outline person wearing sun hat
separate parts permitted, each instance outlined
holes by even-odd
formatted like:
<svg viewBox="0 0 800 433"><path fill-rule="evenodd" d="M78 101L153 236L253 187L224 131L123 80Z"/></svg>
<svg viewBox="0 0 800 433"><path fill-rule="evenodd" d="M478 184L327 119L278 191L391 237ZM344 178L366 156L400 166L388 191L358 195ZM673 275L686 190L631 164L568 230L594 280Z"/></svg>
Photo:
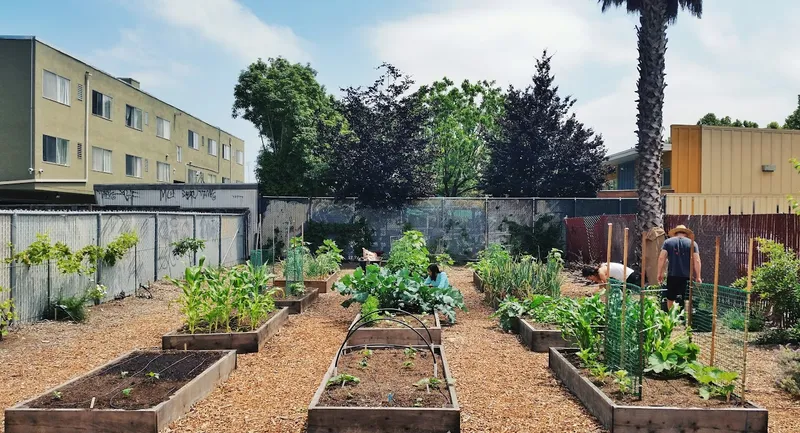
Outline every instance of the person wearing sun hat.
<svg viewBox="0 0 800 433"><path fill-rule="evenodd" d="M701 283L701 262L697 242L692 243L693 232L684 225L679 225L669 231L670 238L664 241L658 260L658 283L662 283L664 279L665 264L668 264L666 283L667 308L671 309L674 302L679 295L684 300L690 277L690 269L695 275L695 281Z"/></svg>

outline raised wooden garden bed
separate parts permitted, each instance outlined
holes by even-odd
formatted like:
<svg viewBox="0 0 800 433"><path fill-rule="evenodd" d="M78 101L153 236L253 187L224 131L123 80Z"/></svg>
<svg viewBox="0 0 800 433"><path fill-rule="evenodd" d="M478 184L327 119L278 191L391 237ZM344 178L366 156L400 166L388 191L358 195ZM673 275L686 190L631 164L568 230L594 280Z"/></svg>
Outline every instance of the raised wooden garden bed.
<svg viewBox="0 0 800 433"><path fill-rule="evenodd" d="M279 298L275 298L275 305L278 307L284 307L288 309L288 314L300 314L318 299L318 289L306 287L306 291L304 295L297 297Z"/></svg>
<svg viewBox="0 0 800 433"><path fill-rule="evenodd" d="M478 291L482 292L484 291L483 282L481 278L478 274L478 273L473 271L473 283Z"/></svg>
<svg viewBox="0 0 800 433"><path fill-rule="evenodd" d="M409 324L414 330L408 328L392 321L383 321L374 322L372 326L359 328L353 333L348 341L348 346L369 345L375 344L409 346L430 344L441 345L442 329L438 313L430 315L416 315L428 327L427 332L418 321L402 315L394 316L394 318ZM349 329L353 328L362 316L358 314ZM432 341L428 341L428 333Z"/></svg>
<svg viewBox="0 0 800 433"><path fill-rule="evenodd" d="M574 343L566 340L563 338L561 330L555 329L537 329L535 326L524 319L514 319L513 331L519 334L520 339L526 347L535 352L546 353L552 347L574 347Z"/></svg>
<svg viewBox="0 0 800 433"><path fill-rule="evenodd" d="M550 348L549 355L549 365L556 376L611 433L632 433L636 432L661 433L688 432L767 433L768 411L749 401L742 407L720 407L690 408L655 406L638 406L617 404L587 378L566 358L565 354L575 353L578 349Z"/></svg>
<svg viewBox="0 0 800 433"><path fill-rule="evenodd" d="M317 289L319 294L330 292L334 284L339 278L339 272L338 272L329 276L323 280L309 279L304 281L303 283L307 291L313 288ZM274 286L281 287L286 287L286 279L275 279Z"/></svg>
<svg viewBox="0 0 800 433"><path fill-rule="evenodd" d="M158 433L189 410L191 405L203 398L228 378L236 366L236 351L132 351L86 374L74 379L33 398L5 410L5 433L29 433L33 432L62 433L86 432L101 433Z"/></svg>
<svg viewBox="0 0 800 433"><path fill-rule="evenodd" d="M222 333L203 333L189 334L182 329L162 335L162 349L191 350L235 350L239 353L247 353L258 352L264 345L280 328L288 320L289 312L288 308L279 308L272 312L268 320L254 331Z"/></svg>
<svg viewBox="0 0 800 433"><path fill-rule="evenodd" d="M402 366L408 360L403 349L389 348L372 348L372 353L367 359L367 367L361 367L360 362L365 358L358 348L342 354L337 372L358 376L360 383L328 386L328 380L334 377L334 361L324 376L321 384L314 396L308 410L307 433L353 432L358 431L377 433L413 432L426 433L460 433L460 409L456 397L455 389L443 348L439 346L432 347L439 363L438 376L442 381L439 391L431 389L429 393L425 386L414 387L418 381L432 376L433 368L429 347L418 347L411 368Z"/></svg>

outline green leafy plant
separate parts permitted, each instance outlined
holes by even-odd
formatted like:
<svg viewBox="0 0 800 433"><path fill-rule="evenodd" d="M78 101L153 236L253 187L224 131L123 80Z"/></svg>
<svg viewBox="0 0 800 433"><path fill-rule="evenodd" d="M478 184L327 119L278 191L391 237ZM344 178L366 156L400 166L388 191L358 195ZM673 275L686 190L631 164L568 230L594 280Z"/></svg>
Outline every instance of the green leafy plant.
<svg viewBox="0 0 800 433"><path fill-rule="evenodd" d="M368 265L365 272L358 268L351 274L345 275L335 285L336 291L342 295L351 297L342 302L342 306L346 308L355 303L364 304L370 295L376 297L381 308L401 308L413 314L430 314L437 310L444 315L450 323L454 323L456 318L455 309L465 310L463 295L457 290L451 287L439 288L425 285L422 278L411 274L406 268L395 273L386 268L382 268L377 265Z"/></svg>
<svg viewBox="0 0 800 433"><path fill-rule="evenodd" d="M86 304L87 300L85 295L80 296L60 297L55 300L51 301L44 315L45 319L51 320L70 321L78 323L84 322L87 318Z"/></svg>
<svg viewBox="0 0 800 433"><path fill-rule="evenodd" d="M542 262L531 256L525 256L514 258L502 254L495 256L488 266L482 269L483 275L484 289L491 298L500 300L510 296L520 299L527 299L536 294L548 295L554 298L560 297L561 286L564 278L561 272L564 264L562 254L559 250L551 250L546 261Z"/></svg>
<svg viewBox="0 0 800 433"><path fill-rule="evenodd" d="M499 306L496 312L489 317L495 318L499 317L501 327L507 331L511 330L515 320L519 318L526 317L535 323L550 324L558 324L560 321L559 311L574 306L569 298L553 298L547 295L540 295L536 294L527 299L520 301L513 297L506 298Z"/></svg>
<svg viewBox="0 0 800 433"><path fill-rule="evenodd" d="M415 358L418 351L415 348L411 347L406 347L403 352L406 357L406 358L413 359Z"/></svg>
<svg viewBox="0 0 800 433"><path fill-rule="evenodd" d="M614 373L614 382L618 387L619 392L622 394L630 394L632 391L632 380L627 371L623 370L619 370Z"/></svg>
<svg viewBox="0 0 800 433"><path fill-rule="evenodd" d="M418 381L413 384L414 387L419 388L425 387L429 392L431 388L432 389L439 389L443 382L442 380L434 377L428 377L430 378L425 378Z"/></svg>
<svg viewBox="0 0 800 433"><path fill-rule="evenodd" d="M611 377L611 373L608 371L608 367L604 365L598 363L588 369L590 374L598 383L604 383L607 379Z"/></svg>
<svg viewBox="0 0 800 433"><path fill-rule="evenodd" d="M757 337L754 343L760 345L787 344L800 344L800 326L796 325L794 327L786 329L772 329L763 333Z"/></svg>
<svg viewBox="0 0 800 433"><path fill-rule="evenodd" d="M378 298L373 295L369 295L363 304L361 304L361 317L364 318L368 321L374 320L379 318L381 314L372 314L379 309L379 303ZM367 323L366 326L373 326L373 323Z"/></svg>
<svg viewBox="0 0 800 433"><path fill-rule="evenodd" d="M422 407L423 403L423 399L421 397L417 397L419 398L416 398L414 403L413 406L414 407Z"/></svg>
<svg viewBox="0 0 800 433"><path fill-rule="evenodd" d="M206 245L205 240L191 237L187 237L172 243L172 255L175 257L187 257L190 253L193 255L200 251L204 250Z"/></svg>
<svg viewBox="0 0 800 433"><path fill-rule="evenodd" d="M559 304L557 310L557 321L565 339L576 341L579 349L592 352L596 358L600 351L601 337L597 329L605 324L606 309L601 297L603 293L598 293L590 297L586 297L576 300L567 299Z"/></svg>
<svg viewBox="0 0 800 433"><path fill-rule="evenodd" d="M442 268L446 268L451 266L455 263L452 257L447 253L439 253L434 256L435 263L439 265Z"/></svg>
<svg viewBox="0 0 800 433"><path fill-rule="evenodd" d="M121 371L120 374L121 378L126 378L129 374L129 372L127 371Z"/></svg>
<svg viewBox="0 0 800 433"><path fill-rule="evenodd" d="M370 349L364 348L366 349L362 349L359 353L363 356L367 358L371 357L373 355L373 351Z"/></svg>
<svg viewBox="0 0 800 433"><path fill-rule="evenodd" d="M59 391L53 391L52 396L53 399L56 400L61 400L63 396L61 392Z"/></svg>
<svg viewBox="0 0 800 433"><path fill-rule="evenodd" d="M800 397L800 349L793 349L786 347L781 347L778 356L778 363L780 371L779 379L777 381L777 386L795 397Z"/></svg>
<svg viewBox="0 0 800 433"><path fill-rule="evenodd" d="M8 298L0 302L0 340L8 334L11 325L17 318L15 310L14 298ZM0 293L6 292L8 290L0 287Z"/></svg>
<svg viewBox="0 0 800 433"><path fill-rule="evenodd" d="M368 359L369 358L365 357L359 362L359 367L363 369L367 368L368 366Z"/></svg>
<svg viewBox="0 0 800 433"><path fill-rule="evenodd" d="M725 371L715 367L705 366L697 362L692 362L687 366L687 371L700 385L699 394L705 401L712 397L724 397L728 403L730 398L736 387L735 382L738 378L739 374L735 372Z"/></svg>
<svg viewBox="0 0 800 433"><path fill-rule="evenodd" d="M764 263L753 270L752 277L752 290L763 299L769 301L771 316L776 323L782 328L792 327L800 315L800 259L794 251L777 242L766 239L758 238L758 249L767 259ZM735 281L733 286L740 289L746 287L747 281L746 277Z"/></svg>
<svg viewBox="0 0 800 433"><path fill-rule="evenodd" d="M361 380L357 377L352 375L342 373L335 376L329 379L326 384L326 387L330 387L340 385L343 387L348 384L356 385L360 383Z"/></svg>
<svg viewBox="0 0 800 433"><path fill-rule="evenodd" d="M745 327L745 314L741 310L735 309L728 309L722 317L723 324L730 329L740 331L744 331ZM748 324L748 328L749 332L759 332L763 330L765 325L764 315L761 311L755 308L752 308Z"/></svg>
<svg viewBox="0 0 800 433"><path fill-rule="evenodd" d="M648 356L648 365L644 372L649 372L662 377L677 377L687 372L688 365L696 360L698 354L700 349L697 344L690 342L688 332L672 338L657 339L654 345L654 352Z"/></svg>
<svg viewBox="0 0 800 433"><path fill-rule="evenodd" d="M487 276L492 266L495 266L495 263L504 262L511 259L511 255L502 244L492 243L487 246L488 247L477 254L478 261L467 264L467 267L473 269L483 280Z"/></svg>
<svg viewBox="0 0 800 433"><path fill-rule="evenodd" d="M288 285L287 290L289 296L303 296L306 292L306 290L303 282L293 282Z"/></svg>
<svg viewBox="0 0 800 433"><path fill-rule="evenodd" d="M340 270L341 263L344 258L341 253L343 252L332 239L326 239L321 246L317 249L315 257L309 263L313 263L314 269L307 272L309 276L326 276L334 274Z"/></svg>
<svg viewBox="0 0 800 433"><path fill-rule="evenodd" d="M387 266L390 270L396 272L404 269L408 270L411 275L418 276L422 276L426 274L427 268L430 264L426 240L421 232L413 230L405 231L401 238L395 241L392 245Z"/></svg>
<svg viewBox="0 0 800 433"><path fill-rule="evenodd" d="M160 375L159 373L150 371L145 376L152 380L156 380L160 379Z"/></svg>
<svg viewBox="0 0 800 433"><path fill-rule="evenodd" d="M130 387L122 390L121 392L124 397L129 397L131 394L133 390L134 389Z"/></svg>
<svg viewBox="0 0 800 433"><path fill-rule="evenodd" d="M86 297L91 300L97 305L104 299L107 294L107 290L106 285L98 284L93 287L87 290Z"/></svg>
<svg viewBox="0 0 800 433"><path fill-rule="evenodd" d="M410 360L406 360L405 362L404 360L403 367L406 369L413 369L415 364L414 363L414 362Z"/></svg>

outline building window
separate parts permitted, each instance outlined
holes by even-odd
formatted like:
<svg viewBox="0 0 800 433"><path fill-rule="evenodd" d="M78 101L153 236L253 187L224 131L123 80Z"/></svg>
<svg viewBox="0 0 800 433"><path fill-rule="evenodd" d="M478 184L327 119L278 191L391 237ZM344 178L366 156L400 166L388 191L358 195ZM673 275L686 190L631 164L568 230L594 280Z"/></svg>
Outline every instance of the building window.
<svg viewBox="0 0 800 433"><path fill-rule="evenodd" d="M636 175L635 161L632 161L620 164L617 168L617 186L619 190L632 190L636 189L637 180Z"/></svg>
<svg viewBox="0 0 800 433"><path fill-rule="evenodd" d="M144 112L143 114L144 118L144 123L145 125L149 125L149 117L148 112Z"/></svg>
<svg viewBox="0 0 800 433"><path fill-rule="evenodd" d="M671 168L664 168L662 171L662 187L670 187L671 185Z"/></svg>
<svg viewBox="0 0 800 433"><path fill-rule="evenodd" d="M243 165L244 161L244 155L243 151L236 150L236 161L239 165Z"/></svg>
<svg viewBox="0 0 800 433"><path fill-rule="evenodd" d="M164 139L169 140L170 138L170 122L157 116L157 136Z"/></svg>
<svg viewBox="0 0 800 433"><path fill-rule="evenodd" d="M182 162L182 147L178 146L176 146L176 161L178 162Z"/></svg>
<svg viewBox="0 0 800 433"><path fill-rule="evenodd" d="M126 104L126 126L142 131L142 110Z"/></svg>
<svg viewBox="0 0 800 433"><path fill-rule="evenodd" d="M142 158L130 155L126 155L126 175L131 177L142 178Z"/></svg>
<svg viewBox="0 0 800 433"><path fill-rule="evenodd" d="M92 113L95 115L100 116L106 119L111 119L112 98L109 96L96 91L92 91Z"/></svg>
<svg viewBox="0 0 800 433"><path fill-rule="evenodd" d="M157 180L160 182L170 182L170 176L171 172L169 164L160 162L157 162Z"/></svg>
<svg viewBox="0 0 800 433"><path fill-rule="evenodd" d="M65 139L44 135L43 138L43 161L61 165L68 165L68 145L69 141Z"/></svg>
<svg viewBox="0 0 800 433"><path fill-rule="evenodd" d="M188 147L197 150L199 149L199 135L193 131L189 130L188 133Z"/></svg>
<svg viewBox="0 0 800 433"><path fill-rule="evenodd" d="M192 184L201 183L205 183L204 180L203 174L201 171L190 169L188 169L187 182L188 183Z"/></svg>
<svg viewBox="0 0 800 433"><path fill-rule="evenodd" d="M206 183L217 183L217 175L212 174L208 174L206 177Z"/></svg>
<svg viewBox="0 0 800 433"><path fill-rule="evenodd" d="M228 160L230 160L231 156L230 154L231 150L231 146L229 145L223 145L223 159Z"/></svg>
<svg viewBox="0 0 800 433"><path fill-rule="evenodd" d="M218 145L217 141L214 140L209 138L208 141L208 153L213 156L217 156L218 154Z"/></svg>
<svg viewBox="0 0 800 433"><path fill-rule="evenodd" d="M224 184L229 183L227 184L231 183L231 179L226 177L222 177L222 183Z"/></svg>
<svg viewBox="0 0 800 433"><path fill-rule="evenodd" d="M112 173L112 152L109 150L97 147L92 147L92 167L94 171L102 172L107 173Z"/></svg>
<svg viewBox="0 0 800 433"><path fill-rule="evenodd" d="M45 70L43 73L43 96L48 99L67 105L70 105L70 80L53 73Z"/></svg>

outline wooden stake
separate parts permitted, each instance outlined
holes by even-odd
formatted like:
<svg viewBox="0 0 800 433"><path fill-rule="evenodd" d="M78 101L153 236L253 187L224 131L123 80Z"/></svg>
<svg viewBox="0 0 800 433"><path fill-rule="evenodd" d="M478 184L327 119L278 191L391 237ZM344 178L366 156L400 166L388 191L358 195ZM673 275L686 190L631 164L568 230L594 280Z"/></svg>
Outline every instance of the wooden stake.
<svg viewBox="0 0 800 433"><path fill-rule="evenodd" d="M741 398L744 403L746 400L746 388L747 366L747 356L749 328L750 298L752 287L753 254L754 248L754 240L752 237L749 244L748 259L747 278L746 301L746 307L744 329L743 360L742 387Z"/></svg>
<svg viewBox="0 0 800 433"><path fill-rule="evenodd" d="M647 233L643 231L642 236L641 255L641 289L644 290L646 286L646 272L645 274L646 266L646 239Z"/></svg>
<svg viewBox="0 0 800 433"><path fill-rule="evenodd" d="M714 366L715 358L716 329L717 320L718 298L719 270L720 246L720 237L717 235L715 242L715 259L714 282L713 290L712 319L711 350L710 348L710 366Z"/></svg>
<svg viewBox="0 0 800 433"><path fill-rule="evenodd" d="M90 409L93 409L95 405L96 399L95 397L92 397L90 404Z"/></svg>
<svg viewBox="0 0 800 433"><path fill-rule="evenodd" d="M687 310L687 322L690 328L693 324L693 316L692 312L693 308L693 289L694 285L693 281L694 261L694 255L695 251L694 247L695 239L693 234L689 236L690 242L690 254L689 281L688 279L689 289L688 303L687 305L684 299L684 306Z"/></svg>
<svg viewBox="0 0 800 433"><path fill-rule="evenodd" d="M613 223L608 223L607 244L607 262L606 260L607 269L610 269L610 265L612 248L612 233ZM608 311L608 303L610 288L610 280L607 279L605 287L606 311Z"/></svg>
<svg viewBox="0 0 800 433"><path fill-rule="evenodd" d="M642 234L642 245L641 250L642 254L641 267L641 287L639 299L640 303L640 310L638 335L639 339L639 370L638 397L640 401L642 398L642 381L641 374L644 370L643 345L644 344L642 327L645 307L645 293L646 281L645 277L646 261L646 256L645 252L646 244L646 232Z"/></svg>
<svg viewBox="0 0 800 433"><path fill-rule="evenodd" d="M625 344L625 321L627 293L627 284L626 280L622 280L622 300L620 322L620 368L624 370ZM623 259L623 266L626 273L628 260L628 241L629 229L625 227L624 232Z"/></svg>

